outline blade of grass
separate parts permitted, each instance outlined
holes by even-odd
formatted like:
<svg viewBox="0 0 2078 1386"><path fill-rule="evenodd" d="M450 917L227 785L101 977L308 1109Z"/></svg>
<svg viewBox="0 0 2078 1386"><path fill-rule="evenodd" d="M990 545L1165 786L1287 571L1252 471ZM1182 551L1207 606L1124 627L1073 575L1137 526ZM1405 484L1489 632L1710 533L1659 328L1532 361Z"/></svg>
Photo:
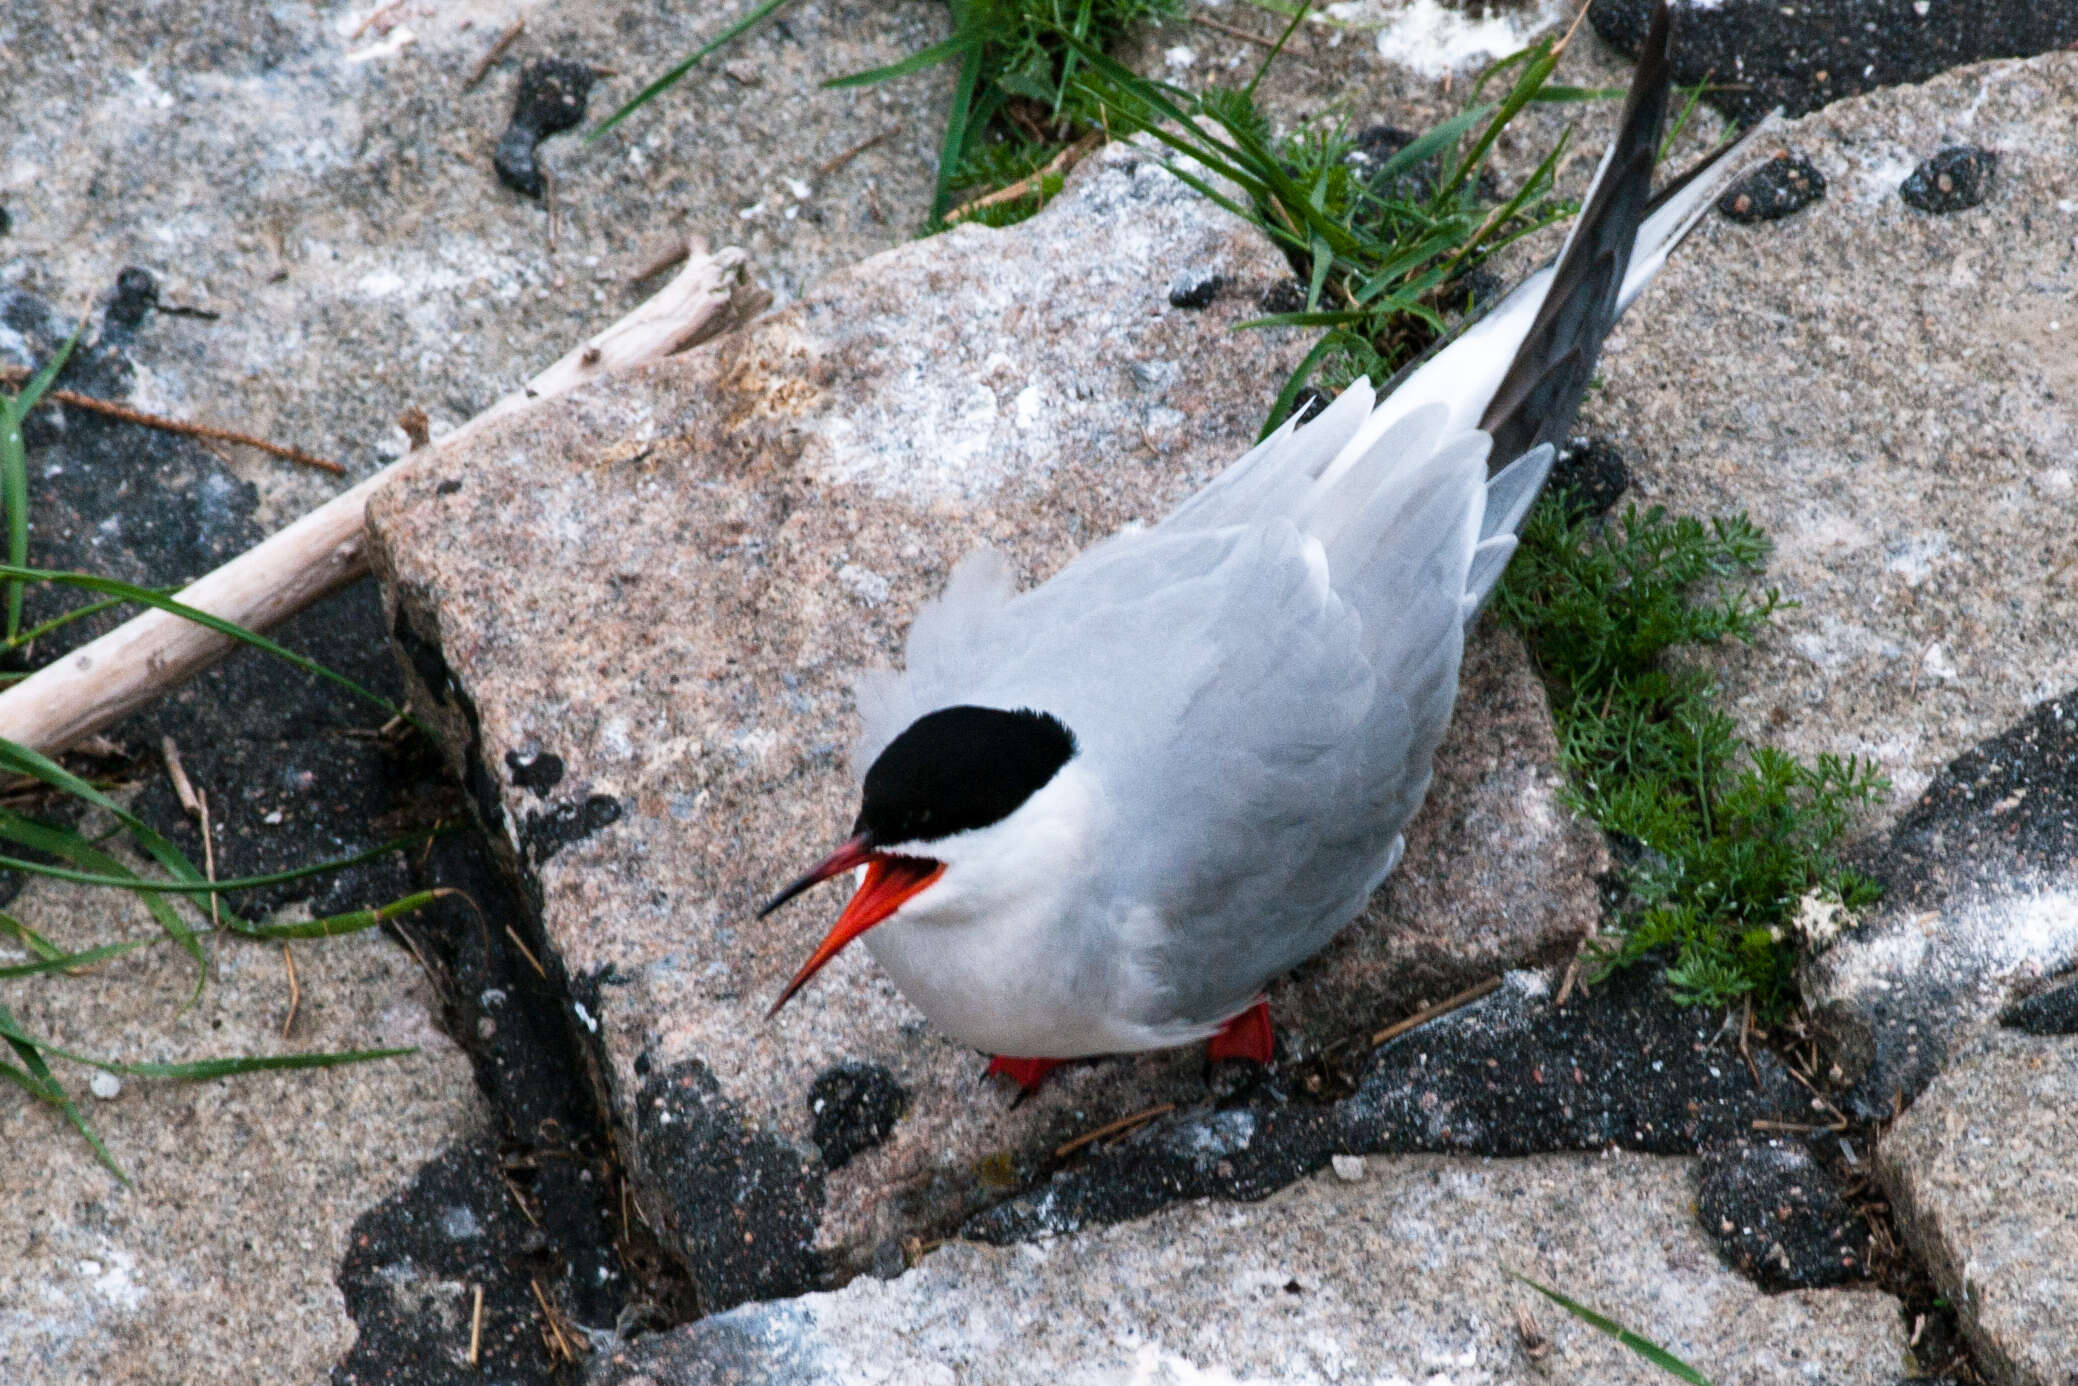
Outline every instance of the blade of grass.
<svg viewBox="0 0 2078 1386"><path fill-rule="evenodd" d="M1547 37L1515 56L1526 58L1523 72L1497 107L1475 144L1437 195L1439 200L1455 193L1482 164L1501 133L1541 89L1557 66L1558 58L1553 40Z"/></svg>
<svg viewBox="0 0 2078 1386"><path fill-rule="evenodd" d="M973 44L966 49L956 83L947 123L941 143L936 181L930 215L932 224L940 222L949 206L953 176L964 152L982 70L983 50L980 44Z"/></svg>
<svg viewBox="0 0 2078 1386"><path fill-rule="evenodd" d="M1276 59L1280 56L1291 36L1303 21L1311 7L1312 0L1303 0L1293 10L1287 23L1243 90L1245 96L1252 99L1261 81Z"/></svg>
<svg viewBox="0 0 2078 1386"><path fill-rule="evenodd" d="M1524 1284L1588 1325L1613 1338L1645 1360L1691 1386L1712 1386L1706 1377L1681 1359L1653 1342L1623 1327L1614 1321L1529 1278L1504 1268L1504 1273Z"/></svg>
<svg viewBox="0 0 2078 1386"><path fill-rule="evenodd" d="M0 979L4 979L88 967L116 957L164 942L164 938L152 937L99 946L72 953L59 953L39 958L36 962L0 967Z"/></svg>
<svg viewBox="0 0 2078 1386"><path fill-rule="evenodd" d="M110 597L74 609L47 620L19 634L6 642L7 648L18 648L29 645L42 636L81 619L86 619L111 609L128 604L126 598ZM179 589L172 587L153 589L165 596Z"/></svg>
<svg viewBox="0 0 2078 1386"><path fill-rule="evenodd" d="M143 895L224 893L272 886L346 869L425 842L464 831L460 825L448 825L400 837L358 853L307 866L272 873L207 881L162 881L139 877L120 868L112 872L75 871L0 854L0 868L86 885L120 887ZM0 836L8 836L7 820L0 816Z"/></svg>
<svg viewBox="0 0 2078 1386"><path fill-rule="evenodd" d="M250 1072L322 1068L408 1055L419 1052L413 1047L311 1052L269 1056L233 1056L195 1061L133 1063L97 1058L40 1040L24 1032L5 1008L0 1006L0 1035L21 1054L33 1073L60 1091L40 1055L47 1054L98 1070L124 1076L208 1080Z"/></svg>
<svg viewBox="0 0 2078 1386"><path fill-rule="evenodd" d="M0 504L5 508L9 563L18 567L26 565L28 557L28 506L26 446L22 430L24 420L53 383L68 360L87 323L83 312L69 338L16 395L0 397ZM20 626L24 587L19 579L6 583L6 640L14 646Z"/></svg>
<svg viewBox="0 0 2078 1386"><path fill-rule="evenodd" d="M0 810L0 837L73 863L103 876L109 884L132 890L144 880L122 863L72 830L41 822L11 810ZM198 967L196 996L203 985L205 961L203 950L192 929L171 904L154 894L141 894L142 901L164 933L192 956ZM24 861L19 868L36 875L64 869Z"/></svg>
<svg viewBox="0 0 2078 1386"><path fill-rule="evenodd" d="M924 48L893 63L825 80L821 85L831 89L849 89L880 83L931 67L964 55L976 45L966 35L957 35Z"/></svg>
<svg viewBox="0 0 2078 1386"><path fill-rule="evenodd" d="M150 588L88 573L30 568L12 564L0 564L0 578L52 583L99 592L130 602L169 612L268 653L312 675L329 681L431 736L430 728L416 716L353 680L254 631L178 601Z"/></svg>
<svg viewBox="0 0 2078 1386"><path fill-rule="evenodd" d="M130 1183L129 1178L48 1067L41 1052L46 1048L19 1030L10 1011L0 1005L0 1034L19 1057L31 1078L41 1085L40 1097L60 1109L70 1123L89 1144L100 1161L126 1186Z"/></svg>
<svg viewBox="0 0 2078 1386"><path fill-rule="evenodd" d="M639 108L675 84L709 55L730 43L786 4L791 0L765 0L746 16L722 30L715 38L646 86L585 137L588 143L598 140Z"/></svg>
<svg viewBox="0 0 2078 1386"><path fill-rule="evenodd" d="M5 912L0 912L0 932L15 938L38 957L46 959L62 956L63 950L54 945L37 931Z"/></svg>
<svg viewBox="0 0 2078 1386"><path fill-rule="evenodd" d="M414 893L379 907L361 909L318 919L265 924L246 924L235 931L246 937L264 940L310 939L341 936L370 929L398 916L414 912L442 897L457 893L449 889L432 889Z"/></svg>

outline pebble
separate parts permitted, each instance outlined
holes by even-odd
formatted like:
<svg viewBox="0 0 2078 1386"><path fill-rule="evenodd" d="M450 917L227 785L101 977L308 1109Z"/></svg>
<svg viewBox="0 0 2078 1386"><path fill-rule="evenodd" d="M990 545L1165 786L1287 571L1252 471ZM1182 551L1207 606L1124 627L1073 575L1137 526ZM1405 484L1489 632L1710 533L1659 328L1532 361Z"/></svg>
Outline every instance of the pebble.
<svg viewBox="0 0 2078 1386"><path fill-rule="evenodd" d="M1341 1181L1354 1183L1361 1181L1365 1177L1366 1167L1365 1159L1362 1155L1338 1154L1333 1156L1331 1162L1334 1173Z"/></svg>
<svg viewBox="0 0 2078 1386"><path fill-rule="evenodd" d="M1923 211L1939 214L1964 210L1981 204L1988 195L1999 157L1992 151L1972 146L1959 145L1945 148L1918 166L1900 187L1900 194L1908 204Z"/></svg>
<svg viewBox="0 0 2078 1386"><path fill-rule="evenodd" d="M94 1097L104 1100L112 1100L119 1096L122 1090L122 1083L117 1075L106 1072L95 1072L89 1081L89 1089Z"/></svg>

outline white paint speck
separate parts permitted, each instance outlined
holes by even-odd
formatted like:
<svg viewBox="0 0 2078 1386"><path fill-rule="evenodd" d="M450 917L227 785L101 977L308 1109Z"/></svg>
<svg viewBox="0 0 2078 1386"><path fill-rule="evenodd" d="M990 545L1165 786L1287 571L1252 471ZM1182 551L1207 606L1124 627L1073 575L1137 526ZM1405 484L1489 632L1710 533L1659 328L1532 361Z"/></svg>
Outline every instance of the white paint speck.
<svg viewBox="0 0 2078 1386"><path fill-rule="evenodd" d="M115 1074L96 1071L89 1080L89 1091L97 1098L104 1100L112 1100L120 1095L123 1087L120 1078Z"/></svg>
<svg viewBox="0 0 2078 1386"><path fill-rule="evenodd" d="M1366 1170L1365 1158L1359 1155L1335 1154L1331 1161L1335 1176L1345 1182L1359 1182L1364 1178Z"/></svg>
<svg viewBox="0 0 2078 1386"><path fill-rule="evenodd" d="M597 1034L599 1030L599 1023L589 1012L582 1002L573 1002L573 1009L580 1022L584 1024L590 1033Z"/></svg>
<svg viewBox="0 0 2078 1386"><path fill-rule="evenodd" d="M1164 61L1168 67L1178 69L1188 69L1196 63L1196 55L1193 49L1183 44L1167 48L1164 53Z"/></svg>

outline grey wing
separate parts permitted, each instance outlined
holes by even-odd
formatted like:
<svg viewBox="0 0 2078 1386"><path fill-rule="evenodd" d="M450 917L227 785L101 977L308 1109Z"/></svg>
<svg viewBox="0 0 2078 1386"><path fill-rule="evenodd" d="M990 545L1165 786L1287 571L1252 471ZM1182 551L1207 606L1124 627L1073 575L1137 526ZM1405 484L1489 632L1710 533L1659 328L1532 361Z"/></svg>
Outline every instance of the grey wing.
<svg viewBox="0 0 2078 1386"><path fill-rule="evenodd" d="M1287 518L1217 529L1126 534L1093 549L1049 583L1004 605L991 671L964 683L964 699L998 706L1026 704L1056 713L1074 730L1112 810L1088 922L1127 949L1121 1008L1150 1026L1170 1029L1215 1024L1248 1003L1270 979L1318 950L1355 911L1391 866L1400 825L1425 786L1427 766L1414 764L1416 747L1430 741L1367 657L1363 621L1331 584L1326 547ZM1456 634L1454 591L1443 622Z"/></svg>

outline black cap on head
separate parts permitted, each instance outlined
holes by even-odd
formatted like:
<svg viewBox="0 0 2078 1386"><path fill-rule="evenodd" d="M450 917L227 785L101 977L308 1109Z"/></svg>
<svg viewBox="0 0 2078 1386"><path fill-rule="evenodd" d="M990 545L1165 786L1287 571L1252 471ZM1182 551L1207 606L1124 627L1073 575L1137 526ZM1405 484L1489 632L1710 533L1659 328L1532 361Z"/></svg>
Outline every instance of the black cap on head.
<svg viewBox="0 0 2078 1386"><path fill-rule="evenodd" d="M973 706L957 706L934 711L916 720L882 751L865 775L861 810L853 830L879 846L931 841L989 825L1008 817L1077 753L1074 735L1057 717L1029 709L1005 710Z"/></svg>

